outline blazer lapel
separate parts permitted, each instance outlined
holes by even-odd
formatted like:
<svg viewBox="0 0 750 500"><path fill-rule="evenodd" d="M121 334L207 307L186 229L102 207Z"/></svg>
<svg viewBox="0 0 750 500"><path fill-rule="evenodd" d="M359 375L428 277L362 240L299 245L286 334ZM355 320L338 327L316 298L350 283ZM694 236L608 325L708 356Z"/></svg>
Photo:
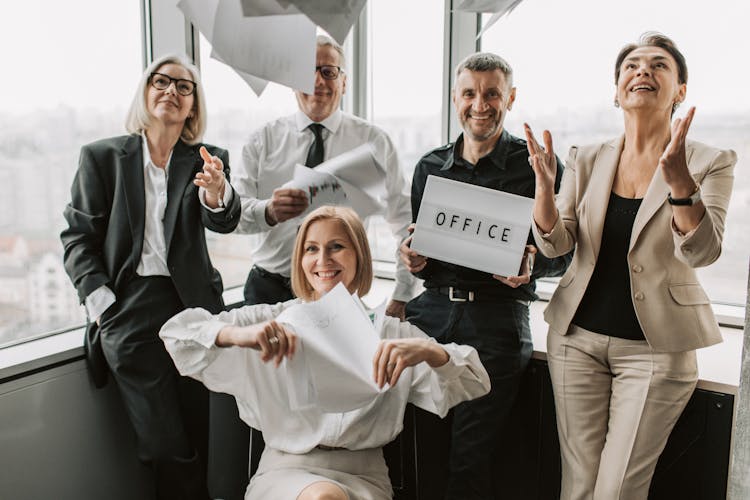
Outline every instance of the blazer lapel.
<svg viewBox="0 0 750 500"><path fill-rule="evenodd" d="M133 254L139 259L142 251L145 226L145 200L143 162L143 153L141 139L139 135L131 135L123 145L120 156L121 174L125 191L125 196L133 243Z"/></svg>
<svg viewBox="0 0 750 500"><path fill-rule="evenodd" d="M185 189L191 186L192 180L195 170L195 165L198 158L193 148L183 143L182 140L178 140L174 148L169 167L167 186L167 205L164 220L164 233L166 245L167 259L171 246L171 242L177 220L182 203L182 199Z"/></svg>
<svg viewBox="0 0 750 500"><path fill-rule="evenodd" d="M629 251L633 249L636 241L643 229L661 207L666 203L667 197L670 193L670 189L663 176L659 167L655 171L649 187L638 211L633 226L630 242ZM691 144L686 144L686 160L689 166L693 152L693 148Z"/></svg>
<svg viewBox="0 0 750 500"><path fill-rule="evenodd" d="M610 196L624 141L624 135L603 145L594 162L587 192L589 192L587 226L595 257L598 257L601 245L601 239Z"/></svg>

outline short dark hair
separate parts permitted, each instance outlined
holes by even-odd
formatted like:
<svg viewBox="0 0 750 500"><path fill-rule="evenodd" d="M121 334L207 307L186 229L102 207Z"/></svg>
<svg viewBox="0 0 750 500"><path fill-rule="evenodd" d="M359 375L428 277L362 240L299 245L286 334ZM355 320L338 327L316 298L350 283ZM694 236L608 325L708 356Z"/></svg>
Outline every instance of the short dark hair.
<svg viewBox="0 0 750 500"><path fill-rule="evenodd" d="M615 85L619 79L621 66L626 57L634 50L641 47L656 47L661 48L668 52L674 59L678 68L678 79L680 84L686 84L688 79L688 70L685 58L676 45L675 42L668 37L658 32L645 32L640 37L637 43L631 43L623 47L618 54L615 65Z"/></svg>
<svg viewBox="0 0 750 500"><path fill-rule="evenodd" d="M459 63L455 71L455 79L457 80L462 71L466 70L476 72L480 72L500 70L504 75L508 88L512 87L513 81L513 71L510 65L501 57L493 53L483 52L471 54Z"/></svg>

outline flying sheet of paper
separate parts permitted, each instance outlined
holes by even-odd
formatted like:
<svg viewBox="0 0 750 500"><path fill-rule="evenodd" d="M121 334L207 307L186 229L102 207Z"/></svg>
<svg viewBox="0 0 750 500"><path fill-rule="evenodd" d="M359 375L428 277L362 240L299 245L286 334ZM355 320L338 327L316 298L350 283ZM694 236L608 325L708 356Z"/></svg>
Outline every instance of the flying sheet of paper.
<svg viewBox="0 0 750 500"><path fill-rule="evenodd" d="M304 15L290 15L255 17L244 17L239 3L234 0L219 0L214 21L212 45L213 49L220 59L235 69L262 79L276 82L307 93L313 93L315 76L316 26Z"/></svg>
<svg viewBox="0 0 750 500"><path fill-rule="evenodd" d="M357 20L367 0L241 0L242 13L246 16L262 16L279 15L304 14L314 23L322 28L334 38L339 44L343 45L346 38L352 27Z"/></svg>
<svg viewBox="0 0 750 500"><path fill-rule="evenodd" d="M456 10L468 12L487 13L494 13L477 35L477 40L493 25L502 17L513 11L522 0L463 0L463 2L457 6Z"/></svg>
<svg viewBox="0 0 750 500"><path fill-rule="evenodd" d="M281 187L301 189L307 193L310 205L306 211L298 217L302 218L316 208L326 205L346 205L352 207L362 219L384 210L386 193L384 168L375 160L370 144L364 144L352 150L325 161L313 169L296 164L293 179Z"/></svg>
<svg viewBox="0 0 750 500"><path fill-rule="evenodd" d="M214 23L219 3L219 0L180 0L177 5L187 19L213 44L213 37ZM236 68L232 68L251 88L256 95L260 96L269 82L257 77ZM222 63L233 67L225 61L217 51L213 47L211 57Z"/></svg>
<svg viewBox="0 0 750 500"><path fill-rule="evenodd" d="M284 365L289 386L290 407L294 410L312 406L329 413L350 411L369 404L383 389L378 388L373 379L372 361L380 340L371 320L343 285L339 284L318 301L294 305L283 312L276 321L290 326L297 333L299 340L297 352L292 360L285 359Z"/></svg>
<svg viewBox="0 0 750 500"><path fill-rule="evenodd" d="M301 219L309 213L317 208L326 205L348 205L347 200L347 194L338 180L332 174L314 169L298 164L295 166L293 179L281 186L287 188L291 188L303 190L307 194L309 206L302 214L294 219Z"/></svg>
<svg viewBox="0 0 750 500"><path fill-rule="evenodd" d="M243 15L247 17L261 16L299 14L302 13L293 5L282 6L277 0L240 0Z"/></svg>

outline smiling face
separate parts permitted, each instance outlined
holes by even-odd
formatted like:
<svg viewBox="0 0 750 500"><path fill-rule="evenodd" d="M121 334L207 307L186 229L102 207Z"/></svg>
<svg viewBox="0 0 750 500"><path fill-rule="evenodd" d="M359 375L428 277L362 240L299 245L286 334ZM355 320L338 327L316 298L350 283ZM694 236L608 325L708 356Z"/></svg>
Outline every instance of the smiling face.
<svg viewBox="0 0 750 500"><path fill-rule="evenodd" d="M506 114L512 107L515 97L515 88L509 85L503 72L498 69L490 71L477 71L465 70L460 73L456 79L453 92L453 101L458 118L466 136L473 140L481 142L488 141L496 141L502 131L503 122Z"/></svg>
<svg viewBox="0 0 750 500"><path fill-rule="evenodd" d="M149 83L146 90L146 103L148 112L156 119L166 125L184 125L187 118L193 110L194 100L194 94L186 96L180 95L177 91L173 82L165 90L159 90ZM192 76L188 70L182 66L177 64L169 63L161 66L155 71L175 79L182 79L193 80Z"/></svg>
<svg viewBox="0 0 750 500"><path fill-rule="evenodd" d="M665 50L659 47L645 46L635 49L627 55L620 66L620 71L616 89L616 100L624 110L647 110L671 116L673 105L684 100L686 92L686 84L679 82L678 66L674 58Z"/></svg>
<svg viewBox="0 0 750 500"><path fill-rule="evenodd" d="M316 71L314 93L309 95L300 91L295 92L299 108L312 120L316 122L322 121L331 115L339 106L341 98L345 91L346 85L346 75L341 71L335 80L327 80L322 77L320 71ZM317 47L316 66L341 66L340 54L332 46L325 45Z"/></svg>
<svg viewBox="0 0 750 500"><path fill-rule="evenodd" d="M332 289L339 283L343 283L352 294L356 291L354 280L357 272L357 253L354 245L341 222L334 219L324 219L313 222L308 228L304 240L301 264L305 277L313 289L315 298L319 298Z"/></svg>

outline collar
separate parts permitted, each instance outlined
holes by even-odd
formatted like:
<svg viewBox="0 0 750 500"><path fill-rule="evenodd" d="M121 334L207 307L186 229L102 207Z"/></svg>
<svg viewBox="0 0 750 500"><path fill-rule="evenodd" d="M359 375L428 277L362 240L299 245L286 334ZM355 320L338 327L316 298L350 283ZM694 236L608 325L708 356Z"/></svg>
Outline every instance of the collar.
<svg viewBox="0 0 750 500"><path fill-rule="evenodd" d="M343 118L343 112L338 108L335 112L319 123L323 125L331 134L335 134L340 126ZM315 123L299 109L295 114L295 119L298 131L303 132L310 124Z"/></svg>
<svg viewBox="0 0 750 500"><path fill-rule="evenodd" d="M507 146L512 137L504 127L492 151L480 159L488 158L493 165L502 170L506 170L506 164L505 159L507 151ZM451 153L442 166L441 171L449 170L455 164L468 168L470 164L461 156L460 152L462 149L465 134L461 133L455 142Z"/></svg>
<svg viewBox="0 0 750 500"><path fill-rule="evenodd" d="M153 166L156 168L158 168L152 161L148 145L148 141L146 136L145 131L141 131L142 146L143 156L143 164L144 170L148 168L148 166ZM165 168L165 172L167 172L174 152L174 147L170 152Z"/></svg>

